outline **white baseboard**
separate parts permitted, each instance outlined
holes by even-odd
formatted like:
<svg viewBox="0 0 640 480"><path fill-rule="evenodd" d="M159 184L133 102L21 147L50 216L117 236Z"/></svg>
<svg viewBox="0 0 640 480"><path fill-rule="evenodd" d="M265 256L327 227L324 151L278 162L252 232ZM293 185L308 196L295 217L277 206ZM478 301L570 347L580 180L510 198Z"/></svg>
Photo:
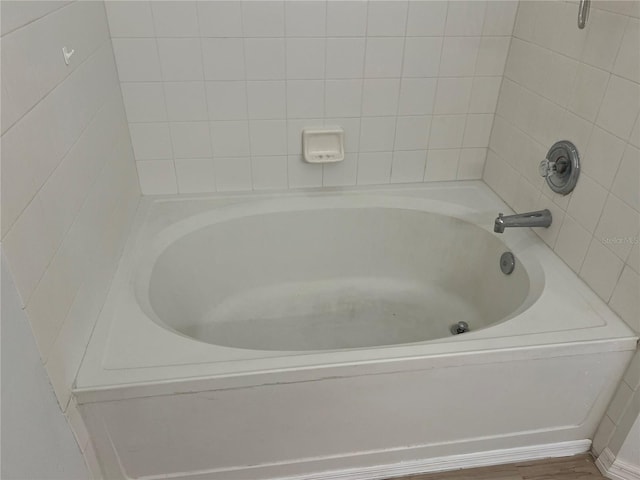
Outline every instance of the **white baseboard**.
<svg viewBox="0 0 640 480"><path fill-rule="evenodd" d="M172 479L191 479L196 480L225 478L243 478L281 480L379 480L403 476L498 465L574 455L587 452L591 446L591 439L579 440L461 454L439 457L435 457L369 466L353 467L340 469L335 466L346 461L348 457L337 457L300 462L258 465L252 467L193 472L183 472L179 474L143 477L147 480ZM281 468L294 465L295 464L307 473L283 475L276 473ZM376 462L370 456L367 463ZM415 449L410 447L407 449L417 453Z"/></svg>
<svg viewBox="0 0 640 480"><path fill-rule="evenodd" d="M628 464L616 458L609 448L605 448L605 449L596 460L596 465L604 476L613 480L640 480L640 468L637 466Z"/></svg>

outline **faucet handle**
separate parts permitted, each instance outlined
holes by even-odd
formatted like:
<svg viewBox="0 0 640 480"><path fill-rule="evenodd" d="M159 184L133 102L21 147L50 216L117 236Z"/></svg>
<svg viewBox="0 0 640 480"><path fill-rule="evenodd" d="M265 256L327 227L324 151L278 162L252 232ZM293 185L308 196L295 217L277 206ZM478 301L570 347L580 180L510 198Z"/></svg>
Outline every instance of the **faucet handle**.
<svg viewBox="0 0 640 480"><path fill-rule="evenodd" d="M557 165L555 161L551 161L547 158L546 158L540 162L539 167L539 174L543 177L547 177L552 175L557 172Z"/></svg>

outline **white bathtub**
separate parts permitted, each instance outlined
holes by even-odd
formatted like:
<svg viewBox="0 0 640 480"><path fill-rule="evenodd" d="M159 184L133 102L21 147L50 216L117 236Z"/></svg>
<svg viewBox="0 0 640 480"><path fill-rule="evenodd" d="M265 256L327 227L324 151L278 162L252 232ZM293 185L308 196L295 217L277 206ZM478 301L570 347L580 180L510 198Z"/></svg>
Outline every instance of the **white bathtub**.
<svg viewBox="0 0 640 480"><path fill-rule="evenodd" d="M570 454L589 449L589 441L636 346L636 336L528 229L509 229L502 235L492 233L493 218L507 209L483 183L469 183L270 195L227 195L187 198L145 198L76 381L75 396L92 438L106 478L258 479L263 478L374 478L521 459ZM502 274L498 261L504 250L514 252L517 266L511 275ZM470 325L470 331L453 337L449 327L462 319Z"/></svg>

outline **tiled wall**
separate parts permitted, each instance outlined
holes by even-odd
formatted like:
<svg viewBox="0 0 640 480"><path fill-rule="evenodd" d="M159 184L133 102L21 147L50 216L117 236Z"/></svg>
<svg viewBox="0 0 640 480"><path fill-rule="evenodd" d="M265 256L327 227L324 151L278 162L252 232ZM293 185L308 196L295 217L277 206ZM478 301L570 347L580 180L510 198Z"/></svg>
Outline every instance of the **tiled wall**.
<svg viewBox="0 0 640 480"><path fill-rule="evenodd" d="M542 239L622 318L636 331L640 333L640 121L638 117L640 110L640 2L593 1L587 27L580 31L576 26L577 6L575 2L521 1L518 12L496 114L483 178L517 213L546 207L553 213L553 225L548 229L535 229ZM608 444L616 454L631 426L640 413L640 354L636 354L594 440L594 450L598 455ZM560 139L569 139L575 143L581 155L583 168L576 189L568 197L554 194L538 174L537 167L551 145Z"/></svg>
<svg viewBox="0 0 640 480"><path fill-rule="evenodd" d="M71 386L102 304L140 194L126 118L120 91L103 2L19 2L3 1L0 6L2 17L2 125L2 247L37 344L39 352L62 409L67 411L72 425L78 419L72 408L68 410ZM75 50L69 66L64 64L62 46ZM87 446L87 437L79 444Z"/></svg>
<svg viewBox="0 0 640 480"><path fill-rule="evenodd" d="M238 1L107 2L108 18L142 190L146 194L308 187L480 178L518 2L508 1L276 1ZM304 164L301 159L301 131L304 126L341 125L346 131L346 161L328 166Z"/></svg>

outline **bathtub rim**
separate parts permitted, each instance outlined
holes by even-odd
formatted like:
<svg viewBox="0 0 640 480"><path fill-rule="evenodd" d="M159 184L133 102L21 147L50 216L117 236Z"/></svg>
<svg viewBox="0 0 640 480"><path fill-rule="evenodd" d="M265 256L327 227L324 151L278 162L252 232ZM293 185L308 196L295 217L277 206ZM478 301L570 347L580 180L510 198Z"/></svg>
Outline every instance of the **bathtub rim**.
<svg viewBox="0 0 640 480"><path fill-rule="evenodd" d="M433 343L428 351L400 356L394 354L372 359L343 358L326 361L334 352L324 352L325 361L292 366L284 362L272 362L266 368L257 368L254 362L237 362L242 368L230 368L219 363L203 363L166 366L166 364L117 369L104 368L104 359L114 313L114 307L121 289L128 284L131 268L126 268L144 236L144 223L152 206L166 202L174 203L198 200L251 201L277 197L322 196L339 194L358 195L372 192L387 194L421 194L427 191L450 194L453 189L462 194L467 190L484 197L493 217L498 210L508 213L512 212L483 181L467 181L463 182L442 182L435 184L417 184L277 192L249 192L173 196L167 195L142 197L131 233L117 267L108 296L95 327L74 384L73 393L79 403L114 400L142 396L242 387L289 381L313 381L333 376L350 376L387 373L399 370L433 368L479 362L490 362L524 358L529 359L605 352L635 350L638 337L529 229L513 229L509 233L515 240L533 245L534 250L560 264L559 270L573 282L588 305L606 323L602 327L591 328L570 340L555 333L528 335L530 341L535 340L533 346L511 341L516 337L478 338L476 342L445 341ZM388 346L375 349L396 352L397 348ZM129 346L126 338L120 338L124 347ZM291 358L287 355L276 360ZM372 349L357 349L364 352ZM453 349L451 345L462 347Z"/></svg>
<svg viewBox="0 0 640 480"><path fill-rule="evenodd" d="M490 230L486 224L477 222L477 212L470 208L449 203L420 198L412 198L361 194L357 198L337 195L297 199L295 204L286 199L276 198L262 201L258 204L234 204L191 216L172 224L158 232L148 247L142 253L136 265L132 280L136 298L142 309L143 313L156 323L177 335L199 342L225 347L224 345L204 341L181 332L170 325L159 316L153 307L148 293L154 266L162 255L176 242L205 228L230 221L278 213L323 211L327 210L376 209L394 209L423 212L440 217L456 219L489 235ZM510 320L530 307L540 298L545 286L545 278L543 269L533 256L526 251L515 253L519 267L524 269L528 286L527 293L518 307L505 316L473 331L479 331ZM385 348L406 345L416 345L448 339L451 337L441 337L434 339L399 344L377 345L357 348L361 349L374 348ZM303 355L314 350L281 350L292 355ZM317 351L328 351L344 350L338 348ZM505 249L513 250L505 241ZM264 351L278 351L273 349Z"/></svg>

